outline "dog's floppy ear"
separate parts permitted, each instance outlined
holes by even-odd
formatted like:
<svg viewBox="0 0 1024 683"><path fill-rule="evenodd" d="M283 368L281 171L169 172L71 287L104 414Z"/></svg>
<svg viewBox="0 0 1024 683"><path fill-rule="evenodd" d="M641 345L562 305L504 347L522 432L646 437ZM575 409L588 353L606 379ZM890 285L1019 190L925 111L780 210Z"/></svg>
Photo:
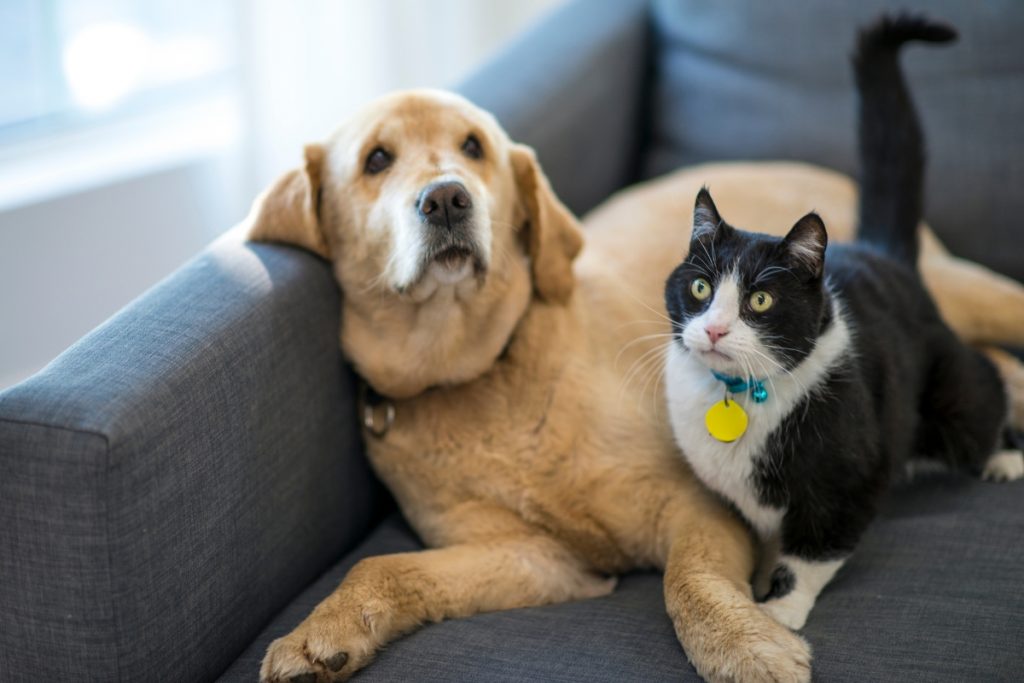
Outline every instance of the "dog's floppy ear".
<svg viewBox="0 0 1024 683"><path fill-rule="evenodd" d="M318 211L322 169L325 155L323 147L319 145L307 145L304 150L305 166L285 173L267 190L255 200L250 214L249 239L256 241L282 242L302 247L326 259L330 259L329 249L320 226Z"/></svg>
<svg viewBox="0 0 1024 683"><path fill-rule="evenodd" d="M567 301L574 287L573 260L582 247L583 239L577 220L555 195L536 158L534 151L525 145L515 144L512 149L511 161L515 176L519 199L524 205L528 215L527 238L528 250L531 261L534 288L543 300L555 303L563 303Z"/></svg>

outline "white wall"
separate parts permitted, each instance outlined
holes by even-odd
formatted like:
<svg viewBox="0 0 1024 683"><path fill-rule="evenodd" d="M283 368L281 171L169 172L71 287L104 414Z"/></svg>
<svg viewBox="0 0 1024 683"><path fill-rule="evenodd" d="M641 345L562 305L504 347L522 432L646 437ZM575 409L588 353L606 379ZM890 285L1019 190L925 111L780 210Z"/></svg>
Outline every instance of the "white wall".
<svg viewBox="0 0 1024 683"><path fill-rule="evenodd" d="M285 3L274 0L238 1L244 72L236 94L238 140L220 146L207 144L185 153L72 190L57 188L48 196L0 205L0 390L32 374L70 344L170 272L245 215L252 197L277 175L298 162L302 143L325 137L337 123L368 99L394 88L453 85L519 30L561 0L303 0ZM94 152L97 168L104 163L102 145ZM156 138L168 133L158 126L150 134Z"/></svg>

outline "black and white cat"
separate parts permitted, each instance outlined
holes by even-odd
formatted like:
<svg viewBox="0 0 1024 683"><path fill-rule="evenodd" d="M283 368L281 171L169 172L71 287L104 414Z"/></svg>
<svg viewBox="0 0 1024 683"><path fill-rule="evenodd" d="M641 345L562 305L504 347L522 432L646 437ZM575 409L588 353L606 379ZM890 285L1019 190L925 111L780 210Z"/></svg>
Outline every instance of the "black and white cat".
<svg viewBox="0 0 1024 683"><path fill-rule="evenodd" d="M861 34L855 61L859 93L862 176L861 224L856 244L827 247L826 227L814 212L799 219L784 239L739 230L724 222L706 188L697 195L689 255L667 280L665 301L676 333L667 353L665 373L669 412L677 442L698 477L736 507L766 546L775 548L762 597L766 611L789 628L801 628L818 595L856 546L893 474L911 458L927 458L1003 481L1024 475L1021 451L998 451L1009 412L1004 387L992 363L959 341L940 318L915 269L921 202L924 152L918 121L898 64L899 47L909 39L944 42L956 36L951 28L919 18L905 16L882 20Z"/></svg>

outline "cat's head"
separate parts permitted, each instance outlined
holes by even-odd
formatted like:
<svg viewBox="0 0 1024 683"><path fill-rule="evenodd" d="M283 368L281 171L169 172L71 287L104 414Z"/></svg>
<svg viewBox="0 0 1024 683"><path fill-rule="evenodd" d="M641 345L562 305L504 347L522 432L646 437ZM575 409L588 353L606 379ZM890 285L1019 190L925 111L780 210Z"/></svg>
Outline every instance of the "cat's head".
<svg viewBox="0 0 1024 683"><path fill-rule="evenodd" d="M687 258L673 272L666 283L666 304L677 343L707 368L734 376L766 378L792 368L811 352L831 313L823 277L827 233L821 218L813 212L801 218L784 238L742 231L727 224L721 217L706 187L698 193L693 218L693 230Z"/></svg>

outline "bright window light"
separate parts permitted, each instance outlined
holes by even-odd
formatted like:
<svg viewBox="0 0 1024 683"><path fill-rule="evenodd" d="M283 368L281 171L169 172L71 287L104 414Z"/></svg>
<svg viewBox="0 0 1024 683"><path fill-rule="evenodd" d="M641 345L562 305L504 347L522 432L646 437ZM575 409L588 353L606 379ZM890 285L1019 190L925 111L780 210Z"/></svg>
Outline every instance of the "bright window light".
<svg viewBox="0 0 1024 683"><path fill-rule="evenodd" d="M75 33L63 50L63 69L72 97L78 105L88 109L107 109L138 88L151 60L153 49L152 41L142 30L130 24L108 22L89 25Z"/></svg>
<svg viewBox="0 0 1024 683"><path fill-rule="evenodd" d="M0 146L116 121L220 95L240 84L240 0L221 0L203 3L169 0L0 0Z"/></svg>

